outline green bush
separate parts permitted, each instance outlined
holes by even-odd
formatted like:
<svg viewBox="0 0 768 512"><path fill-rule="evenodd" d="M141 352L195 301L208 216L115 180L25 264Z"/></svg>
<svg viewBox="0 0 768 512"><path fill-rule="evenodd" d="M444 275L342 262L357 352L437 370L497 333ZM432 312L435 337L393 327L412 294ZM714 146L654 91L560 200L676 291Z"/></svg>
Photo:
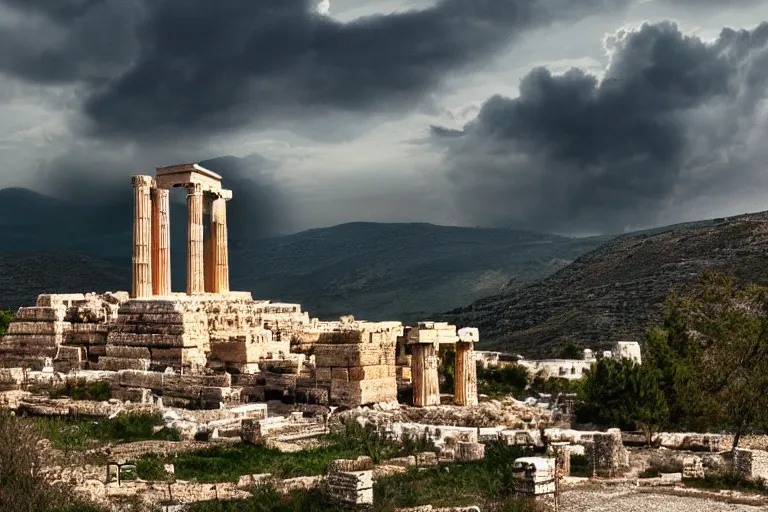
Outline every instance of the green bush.
<svg viewBox="0 0 768 512"><path fill-rule="evenodd" d="M478 366L477 370L478 388L478 393L494 396L512 395L516 398L521 398L525 390L528 385L530 376L526 367L515 365L485 368Z"/></svg>
<svg viewBox="0 0 768 512"><path fill-rule="evenodd" d="M159 457L155 455L149 455L139 459L136 463L136 474L140 476L143 480L158 481L162 481L166 480L168 476L165 470L163 460Z"/></svg>

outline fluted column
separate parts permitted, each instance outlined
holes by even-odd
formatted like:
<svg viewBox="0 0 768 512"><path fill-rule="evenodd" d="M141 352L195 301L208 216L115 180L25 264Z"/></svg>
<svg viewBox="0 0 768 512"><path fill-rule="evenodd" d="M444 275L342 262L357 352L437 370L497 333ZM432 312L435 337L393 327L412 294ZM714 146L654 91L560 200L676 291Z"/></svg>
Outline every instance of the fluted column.
<svg viewBox="0 0 768 512"><path fill-rule="evenodd" d="M213 260L213 240L209 237L204 239L204 287L206 293L214 293L213 280L213 273L214 269L212 264Z"/></svg>
<svg viewBox="0 0 768 512"><path fill-rule="evenodd" d="M212 257L211 264L212 270L213 292L219 294L227 294L229 290L228 244L227 232L226 209L226 200L223 196L213 200L211 211L211 223Z"/></svg>
<svg viewBox="0 0 768 512"><path fill-rule="evenodd" d="M187 295L199 295L204 293L204 264L203 219L203 196L202 187L198 184L193 184L188 187L187 203L188 213L188 228L187 239L188 243L187 266Z"/></svg>
<svg viewBox="0 0 768 512"><path fill-rule="evenodd" d="M152 193L152 283L153 294L157 296L171 295L170 231L170 193L168 189L153 188Z"/></svg>
<svg viewBox="0 0 768 512"><path fill-rule="evenodd" d="M152 295L151 249L152 239L152 225L151 188L153 184L152 177L144 175L137 175L132 177L132 184L135 192L132 267L132 277L131 298L147 297Z"/></svg>
<svg viewBox="0 0 768 512"><path fill-rule="evenodd" d="M458 342L455 346L455 364L454 387L454 397L456 405L474 405L478 404L477 389L476 364L474 360L473 343Z"/></svg>
<svg viewBox="0 0 768 512"><path fill-rule="evenodd" d="M440 404L439 380L438 371L439 362L434 344L420 343L412 345L412 371L413 393L413 405L417 407L436 405Z"/></svg>

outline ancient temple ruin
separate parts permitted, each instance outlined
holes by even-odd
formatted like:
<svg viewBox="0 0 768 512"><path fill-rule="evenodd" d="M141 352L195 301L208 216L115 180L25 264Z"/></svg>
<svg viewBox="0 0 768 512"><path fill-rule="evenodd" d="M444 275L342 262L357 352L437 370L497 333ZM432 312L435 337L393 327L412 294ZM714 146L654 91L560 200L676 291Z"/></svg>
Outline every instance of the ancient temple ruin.
<svg viewBox="0 0 768 512"><path fill-rule="evenodd" d="M409 329L399 322L364 322L350 316L334 321L321 321L302 311L300 305L254 300L249 292L230 291L226 207L233 194L222 186L222 177L195 163L158 168L155 175L132 176L134 194L131 292L39 295L35 306L20 308L0 344L2 366L53 372L99 372L98 376L113 382L116 396L135 400L158 399L180 406L203 406L276 399L347 406L397 401L399 375L410 373L413 384L415 406L439 405L438 351L441 344L455 347L456 362L455 397L458 406L478 403L473 344L479 340L477 329L458 329L445 323L425 322ZM187 192L186 290L174 292L171 287L170 189L183 187ZM413 355L406 361L397 360L397 347L409 346Z"/></svg>
<svg viewBox="0 0 768 512"><path fill-rule="evenodd" d="M176 187L187 188L187 244L186 295L199 295L209 293L227 295L229 291L229 275L226 209L226 202L232 198L232 191L221 188L221 176L195 163L158 168L155 179L147 175L132 176L134 191L133 271L131 297L140 298L171 295L170 232L170 189ZM203 218L208 211L210 219L210 238L204 239Z"/></svg>

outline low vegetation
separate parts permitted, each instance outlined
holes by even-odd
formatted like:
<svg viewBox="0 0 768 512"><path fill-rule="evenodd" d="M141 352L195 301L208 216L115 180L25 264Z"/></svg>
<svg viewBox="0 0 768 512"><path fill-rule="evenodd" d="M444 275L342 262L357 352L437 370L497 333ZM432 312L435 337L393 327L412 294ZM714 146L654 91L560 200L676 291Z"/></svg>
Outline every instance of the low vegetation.
<svg viewBox="0 0 768 512"><path fill-rule="evenodd" d="M525 367L514 365L484 368L480 367L477 368L478 392L492 397L505 396L512 396L516 398L522 398L530 380L530 376L528 371Z"/></svg>
<svg viewBox="0 0 768 512"><path fill-rule="evenodd" d="M686 479L684 485L701 489L724 490L731 490L743 492L758 493L768 495L768 481L761 479L753 480L739 477L731 473L715 472L707 472L704 478L700 479Z"/></svg>
<svg viewBox="0 0 768 512"><path fill-rule="evenodd" d="M0 508L5 512L104 512L103 510L73 497L68 489L60 486L53 486L46 482L41 474L43 455L39 448L40 436L30 423L20 420L4 410L0 410L0 439L4 441L0 443Z"/></svg>
<svg viewBox="0 0 768 512"><path fill-rule="evenodd" d="M63 385L50 390L49 395L52 398L56 398L69 397L75 400L84 400L105 401L112 398L112 389L110 383L104 381L88 382L83 379L75 381L68 381Z"/></svg>
<svg viewBox="0 0 768 512"><path fill-rule="evenodd" d="M432 449L431 445L423 440L413 440L402 443L384 439L368 428L364 428L354 421L345 425L345 432L325 437L327 444L321 447L289 453L258 445L239 444L228 446L219 446L195 452L177 454L167 459L162 459L156 456L145 456L137 466L137 473L140 478L151 480L162 474L160 469L165 462L172 462L175 466L175 477L186 480L195 479L202 482L236 482L240 475L264 473L270 473L281 478L319 475L324 473L329 463L336 459L353 459L359 456L370 456L376 463L389 458L409 455Z"/></svg>
<svg viewBox="0 0 768 512"><path fill-rule="evenodd" d="M162 416L158 414L140 413L142 414L122 414L110 419L77 417L69 418L38 417L30 419L39 435L50 440L54 448L66 451L80 451L106 443L123 443L147 440L159 440L178 441L182 438L177 430L164 427Z"/></svg>
<svg viewBox="0 0 768 512"><path fill-rule="evenodd" d="M485 460L430 469L423 471L414 470L377 479L374 486L374 512L391 512L397 508L421 506L431 504L437 507L479 505L481 509L508 512L534 512L532 503L512 497L512 464L517 457L527 454L523 449L496 444L487 446ZM220 501L197 504L190 509L195 512L264 512L268 511L281 512L346 511L352 509L347 506L329 502L321 490L301 491L282 496L269 486L253 489L254 496L246 500Z"/></svg>

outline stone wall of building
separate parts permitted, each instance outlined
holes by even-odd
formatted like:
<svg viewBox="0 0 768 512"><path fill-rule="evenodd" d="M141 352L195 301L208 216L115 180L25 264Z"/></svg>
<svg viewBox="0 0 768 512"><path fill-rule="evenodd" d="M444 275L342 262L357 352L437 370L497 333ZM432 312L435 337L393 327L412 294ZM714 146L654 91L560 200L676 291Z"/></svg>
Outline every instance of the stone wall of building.
<svg viewBox="0 0 768 512"><path fill-rule="evenodd" d="M62 370L83 368L90 362L96 362L105 352L107 326L116 320L119 305L129 298L126 292L110 292L103 294L43 294L38 297L34 307L21 307L14 316L7 333L0 341L0 359L5 367L22 367L40 370L48 363L61 362ZM73 348L63 350L59 348L68 346Z"/></svg>
<svg viewBox="0 0 768 512"><path fill-rule="evenodd" d="M734 462L735 473L743 478L754 479L761 479L768 480L768 451L744 449L738 448L735 453Z"/></svg>

